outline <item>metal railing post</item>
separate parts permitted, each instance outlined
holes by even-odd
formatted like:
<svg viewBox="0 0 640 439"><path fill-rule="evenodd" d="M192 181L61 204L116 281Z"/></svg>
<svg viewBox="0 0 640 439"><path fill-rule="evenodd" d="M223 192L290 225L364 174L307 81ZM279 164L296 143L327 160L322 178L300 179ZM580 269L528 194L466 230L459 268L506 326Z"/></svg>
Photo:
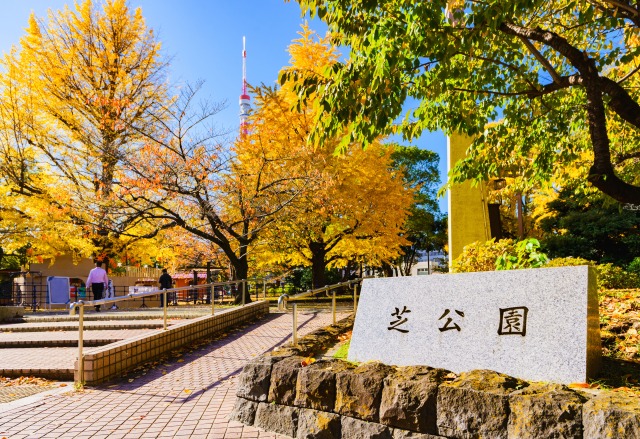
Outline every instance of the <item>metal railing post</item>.
<svg viewBox="0 0 640 439"><path fill-rule="evenodd" d="M81 301L79 304L79 322L78 345L78 383L82 386L84 383L84 366L83 343L83 327L84 309L84 305Z"/></svg>
<svg viewBox="0 0 640 439"><path fill-rule="evenodd" d="M293 321L292 342L294 347L297 346L298 339L297 328L297 303L293 303L293 311L292 315L293 317Z"/></svg>
<svg viewBox="0 0 640 439"><path fill-rule="evenodd" d="M354 286L354 297L353 312L355 316L355 314L357 310L358 289L358 283L355 283Z"/></svg>
<svg viewBox="0 0 640 439"><path fill-rule="evenodd" d="M335 290L333 290L332 295L332 321L335 326L336 323L336 294Z"/></svg>
<svg viewBox="0 0 640 439"><path fill-rule="evenodd" d="M263 278L263 292L264 300L266 300L266 279Z"/></svg>
<svg viewBox="0 0 640 439"><path fill-rule="evenodd" d="M242 286L242 301L241 303L243 307L245 304L245 296L246 284L246 280L245 280L241 282Z"/></svg>
<svg viewBox="0 0 640 439"><path fill-rule="evenodd" d="M212 284L211 285L211 315L214 315L215 313L216 301L216 286Z"/></svg>
<svg viewBox="0 0 640 439"><path fill-rule="evenodd" d="M32 286L32 311L35 312L36 312L37 308L37 302L38 304L36 297L36 287L35 283ZM35 280L33 281L35 282Z"/></svg>
<svg viewBox="0 0 640 439"><path fill-rule="evenodd" d="M167 304L167 296L166 289L164 289L162 293L163 297L163 306L164 322L163 327L164 325L164 330L167 330Z"/></svg>

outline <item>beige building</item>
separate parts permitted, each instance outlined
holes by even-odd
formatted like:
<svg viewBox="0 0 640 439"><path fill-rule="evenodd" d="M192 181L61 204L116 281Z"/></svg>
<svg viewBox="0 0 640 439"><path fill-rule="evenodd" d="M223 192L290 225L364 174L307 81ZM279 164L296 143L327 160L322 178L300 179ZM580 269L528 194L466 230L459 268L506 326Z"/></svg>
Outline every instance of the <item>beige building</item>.
<svg viewBox="0 0 640 439"><path fill-rule="evenodd" d="M449 188L448 199L448 241L449 265L461 253L464 246L477 241L486 241L491 239L491 232L487 199L487 189L484 183L473 187L471 182L467 181L462 183L453 185ZM457 161L465 157L467 151L473 140L469 137L455 134L448 137L447 148L447 171L451 170Z"/></svg>

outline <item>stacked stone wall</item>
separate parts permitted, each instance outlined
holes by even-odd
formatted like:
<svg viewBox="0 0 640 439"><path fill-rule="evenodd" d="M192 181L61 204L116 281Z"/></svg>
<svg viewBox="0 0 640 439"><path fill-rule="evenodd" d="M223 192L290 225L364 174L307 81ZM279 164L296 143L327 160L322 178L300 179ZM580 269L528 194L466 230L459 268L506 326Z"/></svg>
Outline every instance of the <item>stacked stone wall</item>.
<svg viewBox="0 0 640 439"><path fill-rule="evenodd" d="M393 367L373 362L359 365L336 359L323 359L307 365L307 357L318 354L336 342L339 334L351 328L352 320L348 319L304 337L297 347L283 348L257 358L245 366L239 380L237 399L232 418L245 424L299 439L324 438L428 439L515 438L621 438L640 439L640 398L623 392L586 393L559 384L533 383L488 370L476 370L456 375L448 371L425 366Z"/></svg>

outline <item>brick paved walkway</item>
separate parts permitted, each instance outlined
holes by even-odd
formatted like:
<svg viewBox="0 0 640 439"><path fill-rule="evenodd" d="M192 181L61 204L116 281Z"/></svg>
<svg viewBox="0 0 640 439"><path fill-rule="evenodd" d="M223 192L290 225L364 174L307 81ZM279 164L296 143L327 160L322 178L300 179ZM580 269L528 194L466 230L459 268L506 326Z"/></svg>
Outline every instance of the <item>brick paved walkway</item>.
<svg viewBox="0 0 640 439"><path fill-rule="evenodd" d="M188 354L159 365L144 375L126 382L118 382L77 393L49 396L24 406L0 412L0 435L11 439L34 438L123 438L189 437L225 439L240 438L285 438L272 433L268 433L227 420L234 405L238 374L248 360L290 340L292 314L271 314L266 319L242 329L233 331L226 336ZM298 316L300 335L330 324L332 314L306 311ZM347 317L342 312L338 318Z"/></svg>

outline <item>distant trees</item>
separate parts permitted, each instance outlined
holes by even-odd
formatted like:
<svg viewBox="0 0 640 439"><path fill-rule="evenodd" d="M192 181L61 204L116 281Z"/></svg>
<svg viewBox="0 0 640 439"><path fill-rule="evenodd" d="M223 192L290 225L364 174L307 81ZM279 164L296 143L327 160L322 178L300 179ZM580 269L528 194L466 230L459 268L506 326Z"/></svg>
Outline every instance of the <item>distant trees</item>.
<svg viewBox="0 0 640 439"><path fill-rule="evenodd" d="M432 151L421 149L415 146L396 146L391 156L394 168L402 171L405 184L414 191L414 200L409 210L409 214L404 225L403 237L409 242L401 247L401 255L395 260L395 264L401 275L406 276L411 274L411 269L417 262L420 253L434 251L443 249L447 243L447 225L446 216L440 212L436 199L436 188L439 183L438 160L438 155Z"/></svg>
<svg viewBox="0 0 640 439"><path fill-rule="evenodd" d="M600 194L592 194L588 196L577 196L571 187L561 189L556 198L545 204L545 214L538 222L543 233L541 239L544 250L551 257L577 257L601 263L612 263L624 267L640 254L640 216L637 211L626 210L608 200Z"/></svg>

